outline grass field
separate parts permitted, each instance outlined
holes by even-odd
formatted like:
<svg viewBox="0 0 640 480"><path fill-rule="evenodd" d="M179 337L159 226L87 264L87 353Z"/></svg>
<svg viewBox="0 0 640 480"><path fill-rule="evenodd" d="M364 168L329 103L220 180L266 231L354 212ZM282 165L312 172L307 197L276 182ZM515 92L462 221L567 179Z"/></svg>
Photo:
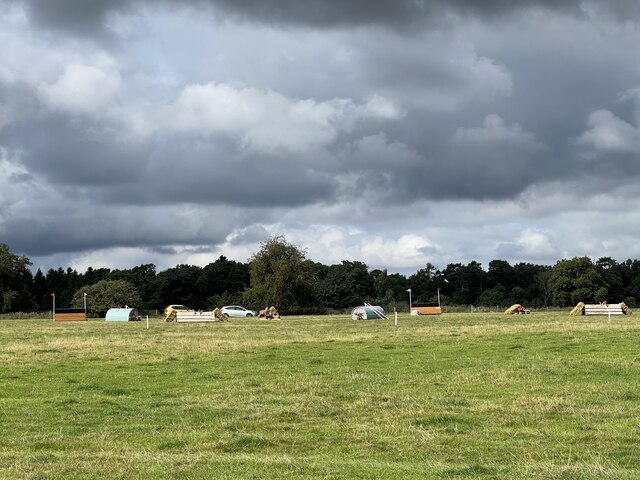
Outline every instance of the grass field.
<svg viewBox="0 0 640 480"><path fill-rule="evenodd" d="M451 314L430 318L400 316L398 328L385 321L350 321L346 316L290 317L278 322L239 319L217 324L165 324L154 318L148 331L143 323L108 323L101 321L58 323L42 320L2 320L0 328L0 478L67 479L355 478L359 479L488 478L521 479L640 479L640 321L632 317L568 317L565 312L511 317L499 314Z"/></svg>

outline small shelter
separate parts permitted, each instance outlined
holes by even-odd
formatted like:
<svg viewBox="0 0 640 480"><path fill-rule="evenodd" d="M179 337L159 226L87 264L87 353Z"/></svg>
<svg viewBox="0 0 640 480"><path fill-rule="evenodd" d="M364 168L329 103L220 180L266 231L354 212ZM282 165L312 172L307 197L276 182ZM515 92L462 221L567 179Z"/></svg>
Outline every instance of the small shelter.
<svg viewBox="0 0 640 480"><path fill-rule="evenodd" d="M380 306L376 306L366 305L357 307L352 310L351 317L353 320L384 319L388 319L385 314L384 309Z"/></svg>
<svg viewBox="0 0 640 480"><path fill-rule="evenodd" d="M111 308L106 312L105 321L125 322L130 321L140 321L140 315L137 309L131 308Z"/></svg>

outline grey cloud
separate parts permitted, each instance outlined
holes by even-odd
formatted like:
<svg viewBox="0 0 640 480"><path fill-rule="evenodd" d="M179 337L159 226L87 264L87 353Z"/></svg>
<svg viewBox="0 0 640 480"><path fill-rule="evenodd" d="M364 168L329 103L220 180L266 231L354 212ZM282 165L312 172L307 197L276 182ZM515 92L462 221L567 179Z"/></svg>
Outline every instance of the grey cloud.
<svg viewBox="0 0 640 480"><path fill-rule="evenodd" d="M232 245L241 245L245 244L258 243L265 240L270 235L268 231L261 225L253 225L248 227L247 227L240 230L233 235L229 243Z"/></svg>
<svg viewBox="0 0 640 480"><path fill-rule="evenodd" d="M113 206L101 207L80 201L74 203L71 198L64 202L59 202L56 207L50 207L47 216L39 215L37 210L41 205L34 204L34 213L27 216L10 218L0 224L3 240L19 251L29 255L40 256L63 252L77 252L114 247L140 247L162 249L176 244L198 246L204 245L214 245L223 243L231 228L231 213L216 212L217 221L212 221L206 213L195 211L190 215L186 215L176 208L154 209L134 209L127 207L114 208Z"/></svg>
<svg viewBox="0 0 640 480"><path fill-rule="evenodd" d="M120 142L104 125L93 124L86 119L59 115L43 116L29 121L17 123L0 131L0 143L21 152L21 161L32 173L41 175L53 183L63 185L92 186L129 183L141 177L148 152L145 146Z"/></svg>
<svg viewBox="0 0 640 480"><path fill-rule="evenodd" d="M296 157L249 154L239 152L234 145L219 138L214 141L199 141L190 137L170 136L154 146L147 165L146 176L137 182L137 189L125 185L102 189L98 196L108 203L130 203L142 205L184 203L254 207L299 206L331 199L334 195L335 187L334 182L327 174L309 169Z"/></svg>
<svg viewBox="0 0 640 480"><path fill-rule="evenodd" d="M32 175L36 175L55 185L75 188L77 194L115 205L142 205L188 203L208 205L236 205L256 207L299 206L333 198L336 187L334 180L322 171L311 169L297 158L243 153L232 143L220 137L207 141L187 135L154 136L143 142L118 140L120 134L109 126L86 118L78 118L61 115L44 116L30 122L13 125L0 132L0 144L21 152L21 162Z"/></svg>
<svg viewBox="0 0 640 480"><path fill-rule="evenodd" d="M561 2L550 0L390 0L372 2L368 0L347 0L338 2L331 0L310 0L303 2L296 0L189 0L185 1L161 0L163 4L170 6L212 6L215 10L238 18L267 23L300 25L318 28L329 28L347 26L379 26L397 29L408 28L435 19L446 19L449 14L490 18L529 8L543 8L578 15L604 11L619 18L638 18L640 7L632 0L609 2L602 0L568 0ZM159 4L148 0L23 0L28 6L32 18L36 23L56 29L65 30L84 36L93 36L102 34L106 31L105 26L110 14L129 11L132 7Z"/></svg>
<svg viewBox="0 0 640 480"><path fill-rule="evenodd" d="M32 20L37 24L51 28L67 31L87 37L100 36L105 33L105 23L111 13L120 11L139 2L135 0L93 0L89 1L81 0L25 0Z"/></svg>

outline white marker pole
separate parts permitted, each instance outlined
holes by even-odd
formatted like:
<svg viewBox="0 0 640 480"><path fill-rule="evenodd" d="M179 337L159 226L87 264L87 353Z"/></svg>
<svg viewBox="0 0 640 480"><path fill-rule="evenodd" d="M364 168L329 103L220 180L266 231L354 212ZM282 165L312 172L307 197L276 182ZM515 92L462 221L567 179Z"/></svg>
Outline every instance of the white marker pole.
<svg viewBox="0 0 640 480"><path fill-rule="evenodd" d="M146 315L146 329L149 329L149 317L150 316Z"/></svg>
<svg viewBox="0 0 640 480"><path fill-rule="evenodd" d="M394 326L397 327L398 321L398 315L397 311L394 310L395 317L394 322Z"/></svg>

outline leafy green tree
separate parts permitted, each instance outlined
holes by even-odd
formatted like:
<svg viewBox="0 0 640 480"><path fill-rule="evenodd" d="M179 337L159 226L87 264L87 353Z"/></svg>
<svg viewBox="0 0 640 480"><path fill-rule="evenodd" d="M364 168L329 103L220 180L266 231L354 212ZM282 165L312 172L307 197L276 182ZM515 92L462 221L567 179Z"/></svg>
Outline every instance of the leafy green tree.
<svg viewBox="0 0 640 480"><path fill-rule="evenodd" d="M39 311L43 311L50 310L52 305L50 293L52 293L47 284L45 275L42 273L41 269L38 269L33 277L33 281L31 287L31 292L34 303L34 308Z"/></svg>
<svg viewBox="0 0 640 480"><path fill-rule="evenodd" d="M250 282L249 265L244 263L228 260L225 256L221 256L214 262L209 264L203 268L196 282L196 288L199 294L203 298L208 298L214 296L218 296L221 298L237 298L230 303L239 303L238 299ZM217 305L229 304L229 301Z"/></svg>
<svg viewBox="0 0 640 480"><path fill-rule="evenodd" d="M157 289L154 301L155 308L163 308L168 305L173 304L183 304L191 308L200 309L206 309L206 296L201 297L196 290L196 283L202 271L201 267L183 264L173 267L159 273L157 277Z"/></svg>
<svg viewBox="0 0 640 480"><path fill-rule="evenodd" d="M145 309L160 308L164 306L155 304L155 294L158 288L158 281L156 271L156 266L153 264L142 264L131 269L115 270L109 275L109 280L125 280L135 286L139 293L142 301L140 307Z"/></svg>
<svg viewBox="0 0 640 480"><path fill-rule="evenodd" d="M589 257L576 257L575 258L562 260L558 261L552 270L549 280L549 285L555 306L566 306L573 305L581 301L587 303L606 299L607 286L599 271Z"/></svg>
<svg viewBox="0 0 640 480"><path fill-rule="evenodd" d="M28 267L31 263L27 257L13 254L10 250L8 245L0 243L0 313L3 313L28 309L31 304L29 288L32 280L32 275Z"/></svg>
<svg viewBox="0 0 640 480"><path fill-rule="evenodd" d="M333 308L343 308L354 307L370 300L375 294L375 279L369 275L367 265L362 262L343 261L341 264L329 266L326 276L320 284L320 295L323 306ZM379 279L385 272L380 272L377 277Z"/></svg>
<svg viewBox="0 0 640 480"><path fill-rule="evenodd" d="M465 266L459 263L455 264L449 264L442 273L446 282L445 293L449 298L451 303L461 305L467 305L476 303L483 290L483 286L485 282L486 274L482 269L481 264L474 260Z"/></svg>
<svg viewBox="0 0 640 480"><path fill-rule="evenodd" d="M489 262L487 274L487 287L491 288L501 284L506 289L511 289L516 284L515 279L516 276L514 272L514 268L506 261L502 260L493 260ZM493 305L502 305L502 301Z"/></svg>
<svg viewBox="0 0 640 480"><path fill-rule="evenodd" d="M272 305L284 312L304 311L317 307L317 281L314 275L314 263L305 259L305 253L297 247L287 242L284 236L278 235L270 238L261 244L260 250L253 255L250 261L250 286L244 293L243 297L246 304L255 308L262 308Z"/></svg>
<svg viewBox="0 0 640 480"><path fill-rule="evenodd" d="M100 315L104 315L108 309L128 306L132 308L138 308L141 304L141 299L135 287L129 282L122 280L101 280L95 284L81 288L74 293L71 303L73 307L82 308L84 303L84 293L87 293L87 306L89 311Z"/></svg>
<svg viewBox="0 0 640 480"><path fill-rule="evenodd" d="M537 274L535 280L536 285L539 293L539 299L540 301L539 306L546 307L550 305L552 297L551 289L549 283L551 275L551 268L546 267L546 268L543 267Z"/></svg>
<svg viewBox="0 0 640 480"><path fill-rule="evenodd" d="M432 263L428 262L424 268L418 269L416 273L412 275L405 281L405 285L403 289L398 288L394 288L394 292L396 301L408 302L407 287L412 290L412 299L413 303L427 303L436 301L437 297L437 289L444 285L442 273Z"/></svg>
<svg viewBox="0 0 640 480"><path fill-rule="evenodd" d="M501 284L498 284L488 290L484 290L477 300L477 304L483 306L491 307L496 306L506 306L509 301L507 298L507 292L505 287Z"/></svg>

